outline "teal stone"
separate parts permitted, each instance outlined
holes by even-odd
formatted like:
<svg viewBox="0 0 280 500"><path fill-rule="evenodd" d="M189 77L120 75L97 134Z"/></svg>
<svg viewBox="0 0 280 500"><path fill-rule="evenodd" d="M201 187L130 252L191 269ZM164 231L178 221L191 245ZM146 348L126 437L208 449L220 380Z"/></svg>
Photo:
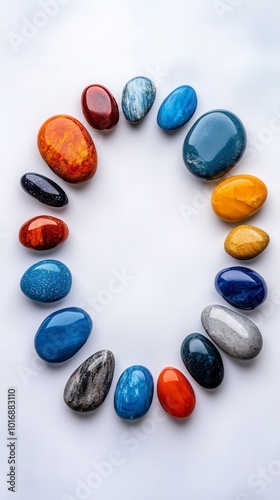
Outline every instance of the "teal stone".
<svg viewBox="0 0 280 500"><path fill-rule="evenodd" d="M76 307L69 307L54 312L45 319L40 326L36 334L34 341L35 350L40 358L50 363L58 363L66 361L77 353L86 342L92 330L92 321L89 315L83 309Z"/></svg>
<svg viewBox="0 0 280 500"><path fill-rule="evenodd" d="M49 259L40 261L28 268L21 278L20 285L21 291L30 299L37 302L45 303L49 303L57 301L65 297L70 291L72 284L72 278L71 273L67 266L58 260Z"/></svg>
<svg viewBox="0 0 280 500"><path fill-rule="evenodd" d="M121 418L127 420L135 420L144 416L148 411L152 402L154 390L154 384L152 375L148 369L143 366L135 365L126 369L119 378L115 391L114 400L114 406L116 414Z"/></svg>
<svg viewBox="0 0 280 500"><path fill-rule="evenodd" d="M246 147L246 133L243 125L239 118L234 114L228 111L222 110L215 110L202 115L193 125L185 138L183 146L183 159L186 166L191 173L196 176L208 180L219 178L227 173L236 165L243 155Z"/></svg>
<svg viewBox="0 0 280 500"><path fill-rule="evenodd" d="M176 130L188 122L195 112L197 107L197 96L195 91L191 86L183 85L173 90L165 99L158 110L157 121L159 127L166 131Z"/></svg>
<svg viewBox="0 0 280 500"><path fill-rule="evenodd" d="M153 82L149 78L140 76L139 77L135 77L128 81L124 87L122 95L122 107L123 113L126 119L132 124L136 124L140 122L147 114L150 110L155 100L156 94L156 88Z"/></svg>

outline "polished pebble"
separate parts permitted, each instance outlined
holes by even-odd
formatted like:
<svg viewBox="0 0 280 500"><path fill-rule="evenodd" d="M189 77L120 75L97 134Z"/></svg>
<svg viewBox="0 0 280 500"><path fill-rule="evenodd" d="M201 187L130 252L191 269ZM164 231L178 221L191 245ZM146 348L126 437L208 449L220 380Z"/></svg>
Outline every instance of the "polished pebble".
<svg viewBox="0 0 280 500"><path fill-rule="evenodd" d="M264 279L255 270L240 266L233 266L222 270L216 275L215 282L215 287L217 291L224 299L227 302L234 307L245 310L252 310L262 304L266 298L267 294L267 287Z"/></svg>
<svg viewBox="0 0 280 500"><path fill-rule="evenodd" d="M228 111L220 110L215 110L202 115L194 124L191 128L186 137L183 146L183 159L186 166L191 173L195 176L209 180L218 178L226 174L229 170L233 168L241 158L245 150L246 144L246 133L243 125L239 118L234 114Z"/></svg>
<svg viewBox="0 0 280 500"><path fill-rule="evenodd" d="M231 231L226 238L224 244L225 251L234 258L243 260L255 258L266 249L268 245L270 240L269 236L266 232L259 228L255 226L247 225L239 225Z"/></svg>
<svg viewBox="0 0 280 500"><path fill-rule="evenodd" d="M78 367L70 377L66 384L64 391L64 401L69 408L77 412L83 413L93 411L100 407L106 399L112 383L115 365L115 361L113 353L108 350L101 350L91 356Z"/></svg>
<svg viewBox="0 0 280 500"><path fill-rule="evenodd" d="M109 90L102 85L94 84L85 88L82 94L82 111L88 123L94 128L100 130L111 130L118 123L119 117L119 112L117 102Z"/></svg>
<svg viewBox="0 0 280 500"><path fill-rule="evenodd" d="M196 400L194 391L190 383L187 379L178 369L171 367L165 367L159 375L157 383L157 392L159 401L164 410L172 417L183 418L189 417L195 408Z"/></svg>
<svg viewBox="0 0 280 500"><path fill-rule="evenodd" d="M91 137L83 125L76 119L67 115L57 115L48 119L41 127L38 134L38 148L41 155L44 160L54 173L69 183L79 183L87 181L95 174L97 167L97 154L95 146Z"/></svg>
<svg viewBox="0 0 280 500"><path fill-rule="evenodd" d="M25 173L21 178L20 182L23 189L30 195L42 203L49 206L56 207L62 207L68 204L68 198L65 192L57 183L50 179L40 174L34 173Z"/></svg>
<svg viewBox="0 0 280 500"><path fill-rule="evenodd" d="M197 107L197 96L195 90L191 87L187 85L182 85L171 92L162 103L159 109L157 117L157 122L160 128L167 131L171 131L179 128L189 121L193 115Z"/></svg>
<svg viewBox="0 0 280 500"><path fill-rule="evenodd" d="M198 333L192 333L185 338L181 346L181 357L184 364L188 371L198 384L207 389L215 389L222 383L224 376L224 371L223 362L219 352L213 343L207 338L205 336Z"/></svg>
<svg viewBox="0 0 280 500"><path fill-rule="evenodd" d="M67 296L70 291L72 284L72 277L70 271L66 265L59 261L51 259L48 259L37 262L27 269L23 275L20 282L20 287L23 293L29 298L37 302L48 303L57 301Z"/></svg>
<svg viewBox="0 0 280 500"><path fill-rule="evenodd" d="M53 248L62 243L67 239L69 232L67 225L61 220L55 217L46 215L40 215L42 216L37 216L30 219L21 226L19 233L19 240L22 245L28 248L36 250L45 250Z"/></svg>
<svg viewBox="0 0 280 500"><path fill-rule="evenodd" d="M226 353L234 358L244 360L248 360L256 357L261 351L263 344L262 336L260 331L256 325L248 318L226 307L218 305L212 305L206 307L203 311L201 317L202 324L206 332L216 345L222 349Z"/></svg>
<svg viewBox="0 0 280 500"><path fill-rule="evenodd" d="M121 375L116 386L114 400L114 406L116 414L121 418L127 420L135 420L144 416L148 411L152 402L154 389L153 377L148 369L143 366L135 365L134 366L128 367Z"/></svg>
<svg viewBox="0 0 280 500"><path fill-rule="evenodd" d="M155 100L156 94L156 88L153 82L149 78L140 76L131 79L127 82L123 90L122 97L122 107L123 113L126 119L132 124L137 124L147 115L151 108Z"/></svg>
<svg viewBox="0 0 280 500"><path fill-rule="evenodd" d="M77 353L86 342L92 330L92 321L89 315L83 309L75 307L68 307L54 312L45 319L40 326L35 336L34 343L35 349L39 357L50 363L58 363L66 361Z"/></svg>
<svg viewBox="0 0 280 500"><path fill-rule="evenodd" d="M213 210L218 217L229 222L237 222L253 215L262 207L266 200L267 196L267 189L264 183L258 178L251 175L242 174L234 176L228 178L216 186L213 191L211 200Z"/></svg>

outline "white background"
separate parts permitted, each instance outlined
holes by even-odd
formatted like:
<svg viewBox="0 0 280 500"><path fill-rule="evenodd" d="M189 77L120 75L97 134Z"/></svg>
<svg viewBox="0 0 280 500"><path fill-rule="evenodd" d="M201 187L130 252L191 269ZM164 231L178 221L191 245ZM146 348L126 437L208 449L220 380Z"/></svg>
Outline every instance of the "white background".
<svg viewBox="0 0 280 500"><path fill-rule="evenodd" d="M280 133L279 60L279 6L277 1L145 0L92 1L86 0L57 2L53 15L42 15L40 2L32 0L2 0L0 6L1 41L0 45L1 67L1 198L1 270L0 497L6 500L14 496L7 491L6 396L8 387L16 386L18 393L17 499L22 500L79 500L83 499L166 500L225 500L278 499L280 487L280 406L279 383L280 374L279 197L279 137ZM249 173L260 177L268 185L269 197L264 208L249 221L267 231L271 237L270 247L256 261L247 263L265 277L270 291L266 303L249 316L260 326L264 339L263 350L258 358L248 363L237 362L224 355L225 379L218 391L207 392L188 376L180 358L180 345L185 336L193 332L203 332L199 317L204 306L215 303L226 305L214 290L213 279L222 267L239 264L224 252L223 241L232 226L216 219L209 202L212 185L195 178L186 170L181 157L182 144L189 127L201 114L215 108L229 109L241 117L248 134L248 153L231 173ZM132 128L122 116L115 130L106 135L90 129L98 151L99 165L95 177L80 189L62 182L51 172L38 153L36 139L39 127L50 116L61 113L73 115L89 128L81 112L80 95L84 87L95 82L107 86L120 104L123 86L132 76L149 76L158 87L155 105L141 125ZM143 364L150 369L156 382L160 370L169 365L180 368L191 381L197 396L197 406L191 417L182 423L170 418L161 409L155 393L150 411L143 420L130 424L119 419L113 410L113 394L119 375L131 364ZM83 306L94 319L95 329L85 346L69 361L57 367L49 366L38 359L33 347L33 338L40 324L49 313L66 306ZM96 413L83 417L68 410L62 399L63 389L70 375L88 356L103 348L112 349L116 359L115 377L108 398ZM46 257L62 260L72 270L73 290L61 303L45 306L32 303L20 292L19 281L24 271L35 262ZM31 252L20 245L17 238L19 228L28 219L39 214L54 214L69 224L70 237L61 247L45 253ZM168 136L156 124L157 109L168 93L181 84L191 84L197 91L199 103L196 113L188 125ZM20 176L32 170L56 180L67 192L71 203L62 210L48 208L27 195L19 185ZM120 293L112 295L106 306L101 303L104 292L115 273L124 271L130 278Z"/></svg>

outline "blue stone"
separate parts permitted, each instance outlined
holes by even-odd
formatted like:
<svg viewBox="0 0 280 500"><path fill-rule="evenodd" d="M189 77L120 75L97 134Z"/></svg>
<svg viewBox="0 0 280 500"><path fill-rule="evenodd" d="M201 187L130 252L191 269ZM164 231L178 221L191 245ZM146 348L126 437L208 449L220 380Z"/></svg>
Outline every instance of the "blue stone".
<svg viewBox="0 0 280 500"><path fill-rule="evenodd" d="M181 357L184 364L188 371L198 384L207 389L215 389L222 383L224 376L224 371L223 362L220 353L211 341L201 334L197 333L192 333L185 338L181 346Z"/></svg>
<svg viewBox="0 0 280 500"><path fill-rule="evenodd" d="M196 176L208 180L219 178L227 173L241 159L246 147L246 133L243 125L239 118L234 114L228 111L222 110L215 110L202 115L193 125L185 138L183 146L183 159L186 166L191 173Z"/></svg>
<svg viewBox="0 0 280 500"><path fill-rule="evenodd" d="M264 279L254 270L241 266L233 266L222 270L216 275L215 282L215 287L218 293L223 297L226 302L235 307L244 310L252 310L262 304L266 298L267 294L267 287Z"/></svg>
<svg viewBox="0 0 280 500"><path fill-rule="evenodd" d="M147 114L150 110L155 100L156 92L156 88L153 82L149 78L140 76L133 78L127 82L123 90L122 97L122 107L123 113L126 119L132 124L136 124L142 120Z"/></svg>
<svg viewBox="0 0 280 500"><path fill-rule="evenodd" d="M149 370L143 366L135 365L126 369L119 378L115 391L114 402L114 407L116 412L119 417L128 420L135 420L144 416L148 411L152 402L154 389L154 385L153 378Z"/></svg>
<svg viewBox="0 0 280 500"><path fill-rule="evenodd" d="M52 313L42 322L36 334L34 342L35 349L40 358L50 363L59 363L67 360L76 354L86 342L92 330L92 321L89 315L82 309L75 307L69 307Z"/></svg>
<svg viewBox="0 0 280 500"><path fill-rule="evenodd" d="M72 278L70 270L62 262L55 260L49 259L40 261L28 268L21 278L20 287L23 293L29 298L37 302L49 303L57 301L65 297L70 291L72 283Z"/></svg>
<svg viewBox="0 0 280 500"><path fill-rule="evenodd" d="M177 88L168 95L160 106L157 117L157 123L163 130L170 131L177 129L189 121L193 115L197 107L197 96L195 91L191 86L184 85Z"/></svg>

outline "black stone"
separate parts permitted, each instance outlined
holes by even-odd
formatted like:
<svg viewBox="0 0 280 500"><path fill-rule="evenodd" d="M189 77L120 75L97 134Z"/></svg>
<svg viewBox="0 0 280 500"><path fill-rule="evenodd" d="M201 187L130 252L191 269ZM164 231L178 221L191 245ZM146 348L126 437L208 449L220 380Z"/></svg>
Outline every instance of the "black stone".
<svg viewBox="0 0 280 500"><path fill-rule="evenodd" d="M50 179L42 175L34 173L27 173L22 176L20 183L23 189L29 194L35 198L42 203L46 205L56 207L62 207L68 204L68 198L65 192L57 183Z"/></svg>
<svg viewBox="0 0 280 500"><path fill-rule="evenodd" d="M95 410L104 402L110 389L113 377L115 364L113 353L108 350L101 350L91 356L78 367L70 377L64 389L64 400L68 407L77 412L87 412Z"/></svg>
<svg viewBox="0 0 280 500"><path fill-rule="evenodd" d="M198 333L192 333L185 338L181 347L181 357L184 364L188 371L198 384L207 389L214 389L220 385L224 377L224 369L222 359L219 352L212 342L203 335Z"/></svg>

